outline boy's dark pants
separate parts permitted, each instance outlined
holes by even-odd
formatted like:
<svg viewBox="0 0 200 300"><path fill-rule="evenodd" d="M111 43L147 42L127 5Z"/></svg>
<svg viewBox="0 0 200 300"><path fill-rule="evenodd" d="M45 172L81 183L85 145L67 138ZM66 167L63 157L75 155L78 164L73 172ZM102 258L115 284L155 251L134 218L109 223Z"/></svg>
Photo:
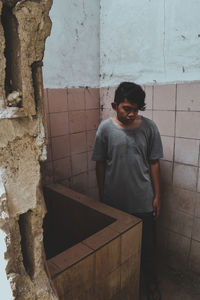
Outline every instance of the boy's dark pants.
<svg viewBox="0 0 200 300"><path fill-rule="evenodd" d="M142 239L141 260L141 269L142 273L145 283L146 286L148 286L152 283L156 283L156 267L155 260L156 242L155 221L153 215L153 213L137 213L133 215L143 220Z"/></svg>

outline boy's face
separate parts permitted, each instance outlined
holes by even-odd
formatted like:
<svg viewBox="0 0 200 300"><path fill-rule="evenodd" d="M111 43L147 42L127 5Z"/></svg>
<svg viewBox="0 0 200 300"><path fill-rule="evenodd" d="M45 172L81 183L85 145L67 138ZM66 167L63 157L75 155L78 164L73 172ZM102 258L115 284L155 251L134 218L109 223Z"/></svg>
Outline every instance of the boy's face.
<svg viewBox="0 0 200 300"><path fill-rule="evenodd" d="M138 115L138 105L135 103L131 103L125 98L124 102L121 102L118 106L116 103L112 103L112 106L114 110L116 110L117 115L117 119L125 125L129 125L134 122Z"/></svg>

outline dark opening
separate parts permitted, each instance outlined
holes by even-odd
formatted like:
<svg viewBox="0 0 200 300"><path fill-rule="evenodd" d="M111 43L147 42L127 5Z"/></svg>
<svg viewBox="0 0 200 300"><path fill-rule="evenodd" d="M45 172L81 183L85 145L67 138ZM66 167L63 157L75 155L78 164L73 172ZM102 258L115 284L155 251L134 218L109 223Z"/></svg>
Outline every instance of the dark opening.
<svg viewBox="0 0 200 300"><path fill-rule="evenodd" d="M48 188L43 188L44 196L47 207L47 213L44 219L43 227L44 231L44 246L46 254L47 260L55 256L67 249L82 241L117 220L101 213L74 200L67 197Z"/></svg>
<svg viewBox="0 0 200 300"><path fill-rule="evenodd" d="M5 78L5 85L6 97L10 93L17 90L21 91L22 89L21 73L20 66L20 61L21 57L20 50L20 43L18 33L18 23L16 18L12 13L12 9L9 5L5 3L3 6L1 19L5 37L5 49L4 54L6 59ZM21 103L19 103L18 106L21 107Z"/></svg>
<svg viewBox="0 0 200 300"><path fill-rule="evenodd" d="M33 240L31 226L30 221L31 223L31 211L27 211L29 212L20 215L19 218L19 222L18 220L20 230L21 238L21 248L23 260L23 263L26 271L31 278L33 277L34 273L34 259L33 248L34 250L33 244Z"/></svg>
<svg viewBox="0 0 200 300"><path fill-rule="evenodd" d="M40 74L39 74L42 67L42 62L40 61L36 62L35 62L31 65L32 71L32 76L34 92L35 105L36 109L38 108L38 104L40 100L40 88L41 84L40 81L39 77L40 79Z"/></svg>

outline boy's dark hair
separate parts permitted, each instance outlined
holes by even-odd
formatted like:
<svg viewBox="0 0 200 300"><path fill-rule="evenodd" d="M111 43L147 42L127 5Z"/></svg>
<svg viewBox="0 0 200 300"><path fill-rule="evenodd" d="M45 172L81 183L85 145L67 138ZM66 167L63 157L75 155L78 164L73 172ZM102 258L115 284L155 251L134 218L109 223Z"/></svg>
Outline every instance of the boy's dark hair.
<svg viewBox="0 0 200 300"><path fill-rule="evenodd" d="M136 84L132 82L122 82L117 88L115 92L114 102L118 105L126 99L131 103L135 103L138 105L138 109L144 112L146 104L145 103L145 93L141 86Z"/></svg>

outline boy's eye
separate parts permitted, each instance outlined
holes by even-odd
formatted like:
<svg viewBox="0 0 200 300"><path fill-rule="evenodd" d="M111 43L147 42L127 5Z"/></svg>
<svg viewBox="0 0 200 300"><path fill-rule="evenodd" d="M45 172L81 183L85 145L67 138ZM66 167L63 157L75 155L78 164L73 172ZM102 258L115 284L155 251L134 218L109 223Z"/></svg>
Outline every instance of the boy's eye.
<svg viewBox="0 0 200 300"><path fill-rule="evenodd" d="M138 112L138 109L137 108L123 107L123 109L127 112L133 111L134 112Z"/></svg>
<svg viewBox="0 0 200 300"><path fill-rule="evenodd" d="M131 108L127 107L124 107L124 110L127 112L131 111Z"/></svg>

